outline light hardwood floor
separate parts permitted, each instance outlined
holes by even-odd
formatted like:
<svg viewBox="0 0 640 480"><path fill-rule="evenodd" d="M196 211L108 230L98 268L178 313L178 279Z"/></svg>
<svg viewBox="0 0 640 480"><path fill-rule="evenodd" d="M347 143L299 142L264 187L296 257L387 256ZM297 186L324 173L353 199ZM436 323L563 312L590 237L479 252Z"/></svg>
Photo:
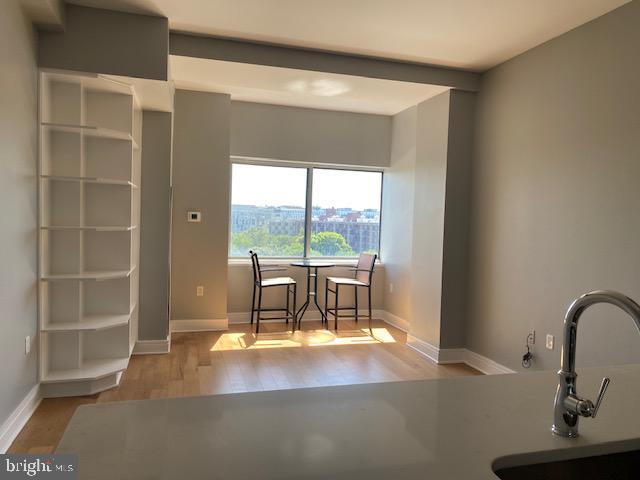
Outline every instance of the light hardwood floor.
<svg viewBox="0 0 640 480"><path fill-rule="evenodd" d="M374 321L374 336L370 336L364 320L357 327L354 322L341 320L339 334L320 329L320 322L304 321L303 331L292 335L285 331L285 323L263 323L258 338L251 332L249 325L232 325L228 332L172 333L171 353L163 355L145 355L133 356L119 386L94 396L44 399L12 445L9 452L20 453L48 453L54 451L70 419L78 406L83 404L152 398L202 395L366 383L439 378L481 374L465 364L438 365L406 346L406 334L382 321Z"/></svg>

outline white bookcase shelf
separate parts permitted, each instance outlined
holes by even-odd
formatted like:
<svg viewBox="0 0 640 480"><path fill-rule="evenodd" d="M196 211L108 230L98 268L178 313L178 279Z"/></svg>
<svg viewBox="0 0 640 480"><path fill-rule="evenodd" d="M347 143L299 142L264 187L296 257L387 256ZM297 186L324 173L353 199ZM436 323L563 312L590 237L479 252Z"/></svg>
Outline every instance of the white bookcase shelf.
<svg viewBox="0 0 640 480"><path fill-rule="evenodd" d="M40 86L40 152L39 181L40 213L39 265L40 370L44 396L59 396L89 394L117 385L137 338L139 237L140 207L140 172L141 114L132 88L128 85L95 75L42 71Z"/></svg>
<svg viewBox="0 0 640 480"><path fill-rule="evenodd" d="M53 383L88 380L97 380L107 376L121 372L127 368L129 360L129 356L119 358L109 358L88 360L84 362L82 367L62 370L56 370L48 371L42 378L42 383Z"/></svg>
<svg viewBox="0 0 640 480"><path fill-rule="evenodd" d="M88 271L76 273L56 274L48 274L42 275L41 279L47 281L79 280L87 281L88 280L92 280L96 281L113 279L126 278L130 276L135 269L135 266L128 270L115 270L93 271Z"/></svg>
<svg viewBox="0 0 640 480"><path fill-rule="evenodd" d="M126 231L130 231L138 227L135 224L130 226L41 226L41 229L46 230L64 231L75 230L105 232Z"/></svg>
<svg viewBox="0 0 640 480"><path fill-rule="evenodd" d="M90 183L125 186L123 187L139 188L135 184L128 180L123 180L106 178L94 177L79 177L67 176L45 175L41 175L41 178L44 179L54 181L81 182Z"/></svg>
<svg viewBox="0 0 640 480"><path fill-rule="evenodd" d="M134 149L140 148L132 135L133 134L127 132L94 126L88 125L72 125L46 122L42 122L41 126L49 131L66 133L81 134L86 137L96 137L115 140L119 140L131 142Z"/></svg>
<svg viewBox="0 0 640 480"><path fill-rule="evenodd" d="M99 330L121 326L129 324L131 314L97 314L95 315L87 315L78 321L57 322L43 325L42 330L48 332L63 332L82 331Z"/></svg>

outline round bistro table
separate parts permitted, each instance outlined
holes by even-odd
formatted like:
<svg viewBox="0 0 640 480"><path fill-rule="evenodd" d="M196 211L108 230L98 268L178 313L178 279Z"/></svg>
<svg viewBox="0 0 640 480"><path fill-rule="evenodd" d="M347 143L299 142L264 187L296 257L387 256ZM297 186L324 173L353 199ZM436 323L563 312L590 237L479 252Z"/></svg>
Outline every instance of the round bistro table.
<svg viewBox="0 0 640 480"><path fill-rule="evenodd" d="M324 314L324 313L317 300L317 293L318 271L319 268L327 268L334 267L335 264L326 262L321 260L306 259L293 262L289 265L296 267L305 268L307 272L307 293L305 303L301 306L296 315L299 329L301 326L301 321L310 303L312 297L314 302L320 313L322 321L322 324L328 323L328 321ZM311 280L311 279L313 279L313 290Z"/></svg>

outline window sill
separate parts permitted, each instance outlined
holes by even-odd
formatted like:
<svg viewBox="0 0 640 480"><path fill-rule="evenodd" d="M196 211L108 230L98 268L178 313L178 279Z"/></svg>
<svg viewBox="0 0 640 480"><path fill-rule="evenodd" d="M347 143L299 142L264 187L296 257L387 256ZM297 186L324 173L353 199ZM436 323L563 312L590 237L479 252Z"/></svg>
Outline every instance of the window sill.
<svg viewBox="0 0 640 480"><path fill-rule="evenodd" d="M261 257L259 261L261 265L280 265L288 267L290 263L301 260L301 257L279 258L269 258ZM336 265L337 266L355 266L357 262L357 258L341 258L321 257L315 258L314 256L313 260L323 260ZM228 266L251 266L251 258L228 258ZM378 259L376 262L376 266L384 266Z"/></svg>

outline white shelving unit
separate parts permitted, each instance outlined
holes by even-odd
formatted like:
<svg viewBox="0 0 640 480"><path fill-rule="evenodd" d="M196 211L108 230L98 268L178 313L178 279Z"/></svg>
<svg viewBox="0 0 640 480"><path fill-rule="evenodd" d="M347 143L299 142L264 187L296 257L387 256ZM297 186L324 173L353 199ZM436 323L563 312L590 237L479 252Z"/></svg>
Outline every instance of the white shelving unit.
<svg viewBox="0 0 640 480"><path fill-rule="evenodd" d="M39 262L40 375L44 397L91 394L117 385L137 339L139 238L140 204L140 171L141 114L132 86L99 76L56 71L40 71L40 155L39 178L40 219Z"/></svg>

